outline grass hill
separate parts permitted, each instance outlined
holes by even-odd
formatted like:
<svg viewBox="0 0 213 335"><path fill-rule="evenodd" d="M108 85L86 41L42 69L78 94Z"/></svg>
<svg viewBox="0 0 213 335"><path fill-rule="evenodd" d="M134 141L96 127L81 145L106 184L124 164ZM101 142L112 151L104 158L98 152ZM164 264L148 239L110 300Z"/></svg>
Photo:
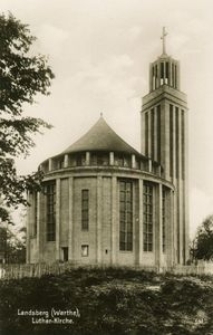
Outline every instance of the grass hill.
<svg viewBox="0 0 213 335"><path fill-rule="evenodd" d="M0 281L0 335L95 335L190 335L213 335L213 278L209 276L176 276L169 274L162 275L145 271L120 268L93 269L77 268L60 275L50 275L39 278L28 278Z"/></svg>

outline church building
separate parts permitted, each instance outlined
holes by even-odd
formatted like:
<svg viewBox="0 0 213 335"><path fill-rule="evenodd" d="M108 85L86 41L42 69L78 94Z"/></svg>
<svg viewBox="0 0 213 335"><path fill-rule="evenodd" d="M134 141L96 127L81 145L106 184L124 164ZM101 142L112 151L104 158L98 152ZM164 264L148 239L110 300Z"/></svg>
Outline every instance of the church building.
<svg viewBox="0 0 213 335"><path fill-rule="evenodd" d="M186 96L180 89L180 67L179 62L166 54L165 47L165 30L163 30L163 54L150 64L149 81L149 92L143 99L141 114L141 153L136 150L115 133L102 116L88 132L76 142L61 153L44 161L38 168L44 172L43 185L43 192L29 194L30 205L28 216L27 261L31 263L43 262L52 263L57 261L68 262L79 265L88 265L156 267L169 267L179 264L185 264L188 258L188 224L187 143L187 107Z"/></svg>

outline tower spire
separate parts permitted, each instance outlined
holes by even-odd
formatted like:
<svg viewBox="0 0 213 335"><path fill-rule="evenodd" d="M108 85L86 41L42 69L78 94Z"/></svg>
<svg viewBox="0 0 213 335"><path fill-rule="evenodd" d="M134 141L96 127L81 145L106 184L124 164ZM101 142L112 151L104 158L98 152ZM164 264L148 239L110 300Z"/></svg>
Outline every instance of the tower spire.
<svg viewBox="0 0 213 335"><path fill-rule="evenodd" d="M166 36L169 34L166 32L166 28L164 27L163 26L163 30L161 38L162 40L163 54L164 55L166 55Z"/></svg>

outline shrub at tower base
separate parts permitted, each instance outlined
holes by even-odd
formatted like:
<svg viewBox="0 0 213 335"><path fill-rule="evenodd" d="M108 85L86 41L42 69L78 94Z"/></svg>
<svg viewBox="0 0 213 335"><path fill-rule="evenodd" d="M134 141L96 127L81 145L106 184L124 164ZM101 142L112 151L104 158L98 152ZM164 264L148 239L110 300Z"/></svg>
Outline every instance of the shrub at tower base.
<svg viewBox="0 0 213 335"><path fill-rule="evenodd" d="M148 272L123 269L85 269L79 268L58 276L54 275L44 276L40 278L26 278L0 282L0 335L20 335L39 334L64 335L68 334L77 335L111 334L118 335L126 334L167 335L191 334L196 335L213 333L213 279L209 277L181 277L170 275L158 275ZM53 319L56 323L46 323Z"/></svg>

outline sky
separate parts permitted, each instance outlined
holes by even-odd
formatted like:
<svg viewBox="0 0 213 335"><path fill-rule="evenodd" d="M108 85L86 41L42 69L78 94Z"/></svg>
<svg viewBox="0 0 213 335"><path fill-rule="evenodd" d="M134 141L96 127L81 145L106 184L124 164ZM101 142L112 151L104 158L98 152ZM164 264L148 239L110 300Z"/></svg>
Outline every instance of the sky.
<svg viewBox="0 0 213 335"><path fill-rule="evenodd" d="M181 62L181 90L187 94L189 111L189 187L190 219L190 236L193 237L198 226L206 216L213 214L213 96L213 0L59 0L0 0L1 12L10 12L24 23L28 24L33 35L37 37L32 52L47 55L51 66L56 77L51 87L51 95L47 97L38 96L36 104L25 107L25 114L42 118L54 126L51 130L45 130L44 135L36 135L35 140L36 145L26 159L20 157L16 163L20 174L32 173L42 161L61 152L85 133L98 119L102 113L108 124L131 145L140 151L140 114L143 96L148 93L148 79L149 63L155 60L162 52L162 27L165 26L168 33L166 45L167 53Z"/></svg>

